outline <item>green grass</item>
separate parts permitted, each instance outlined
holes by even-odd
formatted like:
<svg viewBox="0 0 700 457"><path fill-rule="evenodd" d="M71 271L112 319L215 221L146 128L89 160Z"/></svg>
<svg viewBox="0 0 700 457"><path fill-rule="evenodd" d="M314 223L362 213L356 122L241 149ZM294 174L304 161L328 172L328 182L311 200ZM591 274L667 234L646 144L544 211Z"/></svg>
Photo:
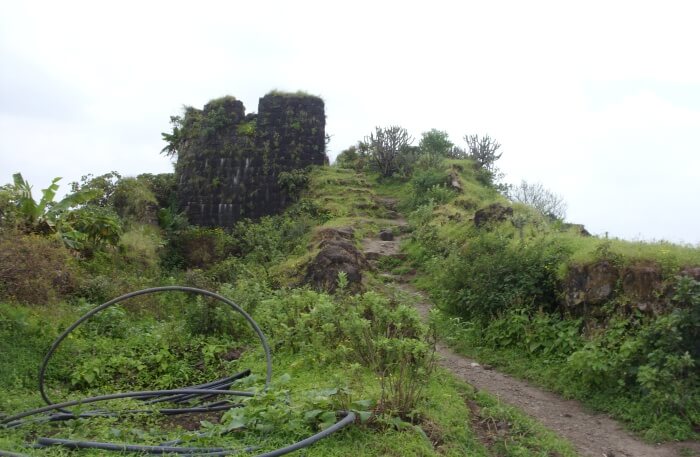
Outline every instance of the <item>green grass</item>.
<svg viewBox="0 0 700 457"><path fill-rule="evenodd" d="M684 245L680 245L664 241L630 241L618 239L611 239L607 240L593 237L578 237L566 232L566 234L559 235L574 247L570 262L574 264L585 264L596 260L602 245L607 244L605 248L610 254L618 257L625 264L630 264L652 262L672 271L684 266L700 266L700 248Z"/></svg>
<svg viewBox="0 0 700 457"><path fill-rule="evenodd" d="M349 352L341 339L334 345L317 345L325 336L312 334L314 326L320 325L319 332L331 331L330 324L308 320L315 304L330 310L331 303L346 300L341 296L333 297L297 289L275 292L268 275L276 276L275 284L294 286L279 276L301 270L314 254L304 248L318 228L326 227L354 227L357 241L395 224L382 205L375 204L377 196L400 198L406 196L407 182L385 180L376 185L376 177L331 167L313 169L310 190L302 196L325 214L323 222L309 229L290 250L266 266L264 273L256 264L255 251L236 265L236 284L220 284L220 291L251 312L269 334L273 348L274 382L290 377L280 388L289 392L287 407L294 418L315 407L314 391L336 389L343 394L328 399L331 409L350 408L355 400L370 400L374 408L381 398L381 382L372 368L342 357ZM162 387L162 382L189 384L249 367L260 376L264 371L262 352L249 331L237 323L224 332L195 337L191 330L211 328L211 310L183 299L156 299L130 306L127 314L111 316L77 331L52 363L51 396L62 398L133 388ZM314 456L504 456L575 455L568 445L518 412L473 389L440 369L425 377L424 395L417 403L408 421L383 412L364 424L358 423L310 447L304 455ZM35 371L46 349L57 333L84 311L85 304L56 303L46 307L29 308L14 304L0 304L0 344L13 350L0 352L0 413L7 414L42 405L35 387ZM191 436L177 419L150 416L118 419L75 420L59 424L39 424L12 430L0 430L0 449L21 450L31 455L63 456L73 453L60 449L35 450L23 448L34 437L47 435L118 442L158 443L167 439ZM313 432L313 427L302 433L282 427L269 434L251 432L198 440L204 445L238 446L242 443L261 445L264 450L282 446ZM483 440L475 428L470 405L477 405L485 421L508 421L513 432ZM70 385L76 374L92 365L115 367L114 379L109 371L91 385ZM140 373L118 372L135 360L154 360L163 346L176 355L165 367L147 362ZM227 362L219 358L216 347L230 347L232 330L244 351L241 359ZM198 369L198 360L210 348L218 355ZM267 414L276 411L274 404L251 409L251 414ZM251 233L265 241L271 228L268 224ZM408 270L407 264L386 264L399 274ZM380 284L369 274L368 287L380 289ZM180 276L164 279L164 283L180 282ZM81 451L80 455L102 455L99 451ZM327 319L338 319L337 313L330 313Z"/></svg>
<svg viewBox="0 0 700 457"><path fill-rule="evenodd" d="M306 455L313 456L344 455L385 456L459 456L463 455L486 456L491 455L471 429L467 401L473 401L490 411L489 420L509 420L517 434L502 437L502 450L498 455L539 455L543 450L555 450L565 456L573 455L562 441L555 439L523 416L482 394L477 394L467 385L457 381L444 371L437 371L428 380L425 398L416 409L416 425L400 421L393 423L390 417L382 417L366 425L356 424L309 448ZM67 451L59 449L31 450L23 448L23 443L35 436L53 436L118 442L122 441L149 444L192 435L177 425L179 420L150 416L136 416L120 419L100 419L71 421L57 424L38 424L7 431L0 431L0 448L45 456L69 455ZM289 379L283 386L291 393L289 407L303 411L312 392L336 387L350 394L340 403L379 398L380 384L375 374L358 364L332 363L317 363L325 357L322 351L315 357L282 350L276 351L273 357L275 370L274 382L289 374ZM16 386L3 384L1 410L7 414L42 405L39 395L29 382ZM262 350L252 346L240 359L221 367L226 373L249 367L261 377L264 372ZM300 437L283 431L266 436L245 436L242 442L272 448L290 443ZM42 344L24 349L23 367L30 368L43 356ZM51 395L57 398L72 397L88 393L70 392L68 386L51 381ZM239 446L233 438L198 440L192 444ZM74 317L70 307L61 306L54 312L64 324ZM33 369L14 373L14 377L33 379ZM114 386L105 385L96 390L102 392L114 391ZM21 312L22 308L5 305L4 309L20 310L18 317L27 318ZM100 451L81 451L81 455L101 455ZM108 351L109 341L104 339L98 346ZM58 359L56 364L72 365L67 359ZM126 406L129 402L116 402L111 407ZM112 340L112 345L122 344L122 340ZM11 360L4 360L5 367L12 365Z"/></svg>

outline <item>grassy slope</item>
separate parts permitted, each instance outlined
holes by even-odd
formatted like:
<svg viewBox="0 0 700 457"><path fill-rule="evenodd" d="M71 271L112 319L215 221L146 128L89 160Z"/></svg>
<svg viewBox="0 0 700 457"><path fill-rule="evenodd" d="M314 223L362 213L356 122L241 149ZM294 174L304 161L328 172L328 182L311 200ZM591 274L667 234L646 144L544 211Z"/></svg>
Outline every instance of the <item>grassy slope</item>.
<svg viewBox="0 0 700 457"><path fill-rule="evenodd" d="M74 398L90 392L112 392L131 388L164 387L164 382L178 386L183 376L189 376L190 383L249 367L262 374L261 352L249 338L238 344L225 335L197 339L183 338L182 322L190 305L166 301L154 303L161 315L169 315L162 309L171 309L173 318L159 321L138 306L134 314L118 314L102 321L91 331L77 332L65 353L55 360L56 372L50 383L52 396L56 398ZM426 398L417 405L416 414L421 418L415 426L398 422L393 426L389 416L371 425L355 425L311 447L305 455L314 456L458 456L465 455L482 456L575 455L569 446L516 411L454 379L447 373L436 370L427 381ZM2 304L0 312L0 414L8 414L41 405L34 378L37 366L51 340L81 313L71 303L56 303L45 307L28 308L18 304ZM279 380L285 372L291 376L285 387L291 392L292 407L303 411L311 390L340 386L348 389L354 399L378 400L380 385L372 371L360 365L333 361L330 352L305 353L287 350L288 342L273 336L275 379ZM59 456L73 454L62 449L35 450L24 448L23 443L35 436L56 436L121 442L159 443L166 438L187 436L181 421L146 416L116 419L97 419L89 421L71 421L56 425L41 424L13 430L0 430L0 449L16 450L35 455ZM323 226L350 226L355 227L358 239L386 224L384 209L374 203L373 179L349 171L325 168L314 172L309 198L326 212L327 219ZM236 285L223 285L220 291L244 304L257 302L259 297L272 301L283 300L250 277ZM513 432L491 437L485 445L471 426L469 400L481 406L483 420L509 423ZM78 392L67 383L76 372L87 377L92 366L113 365L117 371L131 365L120 356L125 355L130 360L148 360L151 366L95 375L105 377ZM295 285L300 268L311 255L303 251L283 259L270 269L282 285ZM281 432L266 436L253 435L245 441L270 446L288 444L295 436ZM243 343L244 354L240 360L224 361L220 350ZM263 308L249 309L262 325L270 325ZM216 355L201 368L194 368L209 349ZM217 438L212 443L236 445L231 438ZM124 322L126 328L113 330L113 322ZM100 451L81 451L79 455L101 455ZM380 283L370 276L367 286ZM108 332L124 332L118 337ZM268 327L265 332L274 332L276 328ZM320 300L331 299L318 294ZM295 295L293 290L282 295Z"/></svg>
<svg viewBox="0 0 700 457"><path fill-rule="evenodd" d="M575 377L567 360L573 351L592 341L602 341L602 345L611 344L609 351L617 352L620 342L628 341L631 345L641 341L634 332L637 317L625 315L625 302L612 302L598 311L606 314L602 318L587 320L584 329L574 316L556 317L542 325L549 326L560 320L567 331L573 329L572 336L561 337L562 347L529 350L528 344L539 344L537 332L544 333L531 317L519 326L511 323L520 315L505 314L487 325L456 319L449 313L441 311L435 314L435 322L442 337L463 353L565 394L585 401L593 407L613 413L650 440L685 439L699 436L692 429L693 418L654 409L644 394L625 395L615 389L607 390L605 374L601 372L599 380L583 386L570 382ZM419 272L416 284L430 293L442 308L446 284L438 279L443 273L445 258L450 253L459 253L463 249L468 249L481 232L474 229L472 219L476 210L492 203L508 203L503 197L478 183L467 162L449 161L445 168L458 167L464 191L445 202L416 208L410 204L416 197L412 195L410 183L387 183L378 187L376 191L390 195L401 196L416 236L403 246ZM638 263L659 265L669 282L681 266L700 266L700 249L663 242L633 242L615 239L605 240L595 237L582 237L558 223L549 221L531 208L515 203L513 220L522 222L521 232L508 221L491 228L503 239L509 239L514 250L519 249L519 243L545 239L549 244L565 248L569 254L554 267L557 279L562 280L570 266L592 262L605 256L625 265ZM607 329L616 322L632 322L625 329ZM607 356L602 351L590 351L605 365ZM549 340L544 344L557 346L557 341ZM506 336L510 331L515 337ZM649 319L640 319L648 324Z"/></svg>

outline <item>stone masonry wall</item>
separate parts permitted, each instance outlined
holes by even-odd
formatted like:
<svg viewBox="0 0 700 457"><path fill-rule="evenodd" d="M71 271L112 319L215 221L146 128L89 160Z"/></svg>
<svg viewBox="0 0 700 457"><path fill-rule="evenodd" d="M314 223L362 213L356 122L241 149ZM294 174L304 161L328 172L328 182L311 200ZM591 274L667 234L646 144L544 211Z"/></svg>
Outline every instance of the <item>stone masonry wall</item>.
<svg viewBox="0 0 700 457"><path fill-rule="evenodd" d="M306 95L271 93L259 99L258 114L245 114L245 108L241 102L230 96L210 101L202 110L188 109L183 120L183 129L187 132L180 148L176 171L179 205L193 225L231 227L241 218L255 218L279 212L290 202L278 184L279 173L325 163L325 119L324 102L320 98Z"/></svg>

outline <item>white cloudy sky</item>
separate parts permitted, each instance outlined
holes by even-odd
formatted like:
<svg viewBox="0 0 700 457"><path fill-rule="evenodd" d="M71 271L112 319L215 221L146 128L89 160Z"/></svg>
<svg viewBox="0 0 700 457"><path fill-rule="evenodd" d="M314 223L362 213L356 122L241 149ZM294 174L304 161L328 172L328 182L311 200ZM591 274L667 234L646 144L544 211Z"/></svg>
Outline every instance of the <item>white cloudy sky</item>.
<svg viewBox="0 0 700 457"><path fill-rule="evenodd" d="M375 2L341 2L202 2L0 2L0 183L10 182L12 173L19 171L39 190L55 176L63 176L64 186L86 173L101 174L115 169L125 175L172 170L170 162L159 153L170 115L178 114L182 105L201 106L212 98L230 94L242 100L249 112L257 110L257 99L272 89L305 90L325 98L332 157L370 132L375 125L402 124L416 137L432 128L445 129L458 144L466 133L487 133L499 140L504 153L500 163L508 182L539 181L566 198L569 220L584 223L594 233L637 239L664 239L700 245L700 6L697 2L593 1Z"/></svg>

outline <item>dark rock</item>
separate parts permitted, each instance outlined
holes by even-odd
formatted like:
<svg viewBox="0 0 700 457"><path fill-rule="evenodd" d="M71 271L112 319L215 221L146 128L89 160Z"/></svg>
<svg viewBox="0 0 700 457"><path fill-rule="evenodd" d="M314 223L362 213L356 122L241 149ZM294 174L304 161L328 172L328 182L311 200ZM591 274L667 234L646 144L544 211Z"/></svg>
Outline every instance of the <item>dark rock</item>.
<svg viewBox="0 0 700 457"><path fill-rule="evenodd" d="M319 230L314 236L314 240L317 242L330 239L343 239L351 241L354 240L354 229L351 227L344 227L340 228L324 228Z"/></svg>
<svg viewBox="0 0 700 457"><path fill-rule="evenodd" d="M367 251L369 252L365 252L366 259L370 261L376 261L386 256L382 253L377 251Z"/></svg>
<svg viewBox="0 0 700 457"><path fill-rule="evenodd" d="M622 274L622 290L626 297L630 299L633 305L642 311L647 312L658 312L657 306L663 303L664 287L662 273L660 267L653 265L634 265L625 269Z"/></svg>
<svg viewBox="0 0 700 457"><path fill-rule="evenodd" d="M400 213L397 212L392 210L387 210L385 214L385 218L394 220L402 218L401 217Z"/></svg>
<svg viewBox="0 0 700 457"><path fill-rule="evenodd" d="M338 273L342 271L346 274L350 290L357 291L361 290L362 271L369 268L369 264L363 254L357 249L353 243L346 238L347 234L335 229L324 229L321 241L318 243L319 253L307 266L304 282L319 290L334 292L337 287Z"/></svg>
<svg viewBox="0 0 700 457"><path fill-rule="evenodd" d="M489 223L500 222L504 221L512 217L513 213L512 207L505 206L498 203L494 203L477 211L474 216L474 222L475 226L480 228Z"/></svg>
<svg viewBox="0 0 700 457"><path fill-rule="evenodd" d="M579 235L584 237L588 237L592 236L590 232L589 233L583 224L566 223L562 223L562 229L565 231L572 229Z"/></svg>
<svg viewBox="0 0 700 457"><path fill-rule="evenodd" d="M384 229L379 232L379 236L380 240L385 241L390 241L394 240L394 236L392 231L389 229Z"/></svg>
<svg viewBox="0 0 700 457"><path fill-rule="evenodd" d="M609 262L605 261L601 261L596 263L579 266L571 266L565 284L565 297L566 305L570 307L575 307L581 305L599 305L612 297L619 275L618 268Z"/></svg>
<svg viewBox="0 0 700 457"><path fill-rule="evenodd" d="M687 276L692 278L696 280L696 281L700 281L700 266L695 266L697 267L686 267L681 270L680 275L683 276Z"/></svg>

